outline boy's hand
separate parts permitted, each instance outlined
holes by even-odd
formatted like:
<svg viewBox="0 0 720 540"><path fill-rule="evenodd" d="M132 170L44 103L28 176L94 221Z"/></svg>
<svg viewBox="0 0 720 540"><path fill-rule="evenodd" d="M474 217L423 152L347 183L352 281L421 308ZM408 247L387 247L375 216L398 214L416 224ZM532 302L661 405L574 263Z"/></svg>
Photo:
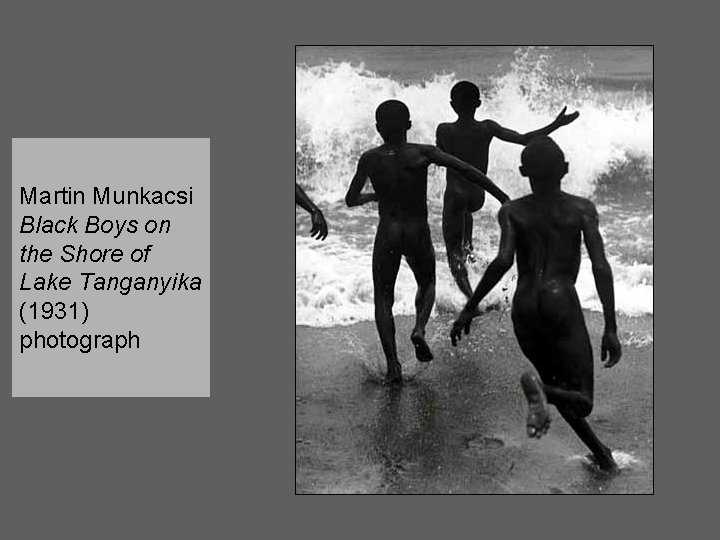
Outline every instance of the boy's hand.
<svg viewBox="0 0 720 540"><path fill-rule="evenodd" d="M463 309L453 325L450 335L453 346L456 346L458 341L460 341L463 330L466 335L469 334L471 323L474 317L478 315L477 309L474 313L470 313Z"/></svg>
<svg viewBox="0 0 720 540"><path fill-rule="evenodd" d="M564 114L568 106L565 106L560 113L556 118L554 122L559 126L564 126L569 124L575 120L579 117L579 112L577 111L568 115Z"/></svg>
<svg viewBox="0 0 720 540"><path fill-rule="evenodd" d="M311 213L312 227L310 232L310 236L319 240L323 240L327 237L328 233L328 229L327 224L322 213L318 208Z"/></svg>
<svg viewBox="0 0 720 540"><path fill-rule="evenodd" d="M615 365L620 360L622 352L621 351L621 346L615 332L605 331L602 338L601 347L601 362L607 361L604 367L609 368Z"/></svg>

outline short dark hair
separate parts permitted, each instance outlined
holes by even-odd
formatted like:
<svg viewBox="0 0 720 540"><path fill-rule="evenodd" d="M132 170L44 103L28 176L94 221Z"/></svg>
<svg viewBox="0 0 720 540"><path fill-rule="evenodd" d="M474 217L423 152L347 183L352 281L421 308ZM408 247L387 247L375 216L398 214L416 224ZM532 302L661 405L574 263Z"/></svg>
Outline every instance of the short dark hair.
<svg viewBox="0 0 720 540"><path fill-rule="evenodd" d="M545 135L534 136L521 152L521 162L527 171L529 176L540 177L545 177L553 175L558 171L560 165L565 162L565 157L563 152L553 139Z"/></svg>
<svg viewBox="0 0 720 540"><path fill-rule="evenodd" d="M407 130L407 125L410 119L410 115L408 107L402 102L398 100L387 100L379 105L376 110L375 116L378 126L382 127L384 131L392 132L400 130Z"/></svg>
<svg viewBox="0 0 720 540"><path fill-rule="evenodd" d="M452 87L450 95L452 101L458 103L468 103L480 100L480 92L478 86L471 82L467 81L460 81Z"/></svg>

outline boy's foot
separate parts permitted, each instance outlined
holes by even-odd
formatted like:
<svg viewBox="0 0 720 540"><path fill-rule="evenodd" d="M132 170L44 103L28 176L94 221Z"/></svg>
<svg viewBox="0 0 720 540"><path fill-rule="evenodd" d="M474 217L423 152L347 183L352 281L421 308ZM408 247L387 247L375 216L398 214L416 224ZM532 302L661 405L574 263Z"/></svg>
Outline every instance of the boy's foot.
<svg viewBox="0 0 720 540"><path fill-rule="evenodd" d="M525 372L521 378L521 385L528 402L527 431L529 437L539 438L548 431L550 424L550 417L548 403L544 391L540 382L534 374L530 372Z"/></svg>
<svg viewBox="0 0 720 540"><path fill-rule="evenodd" d="M418 361L423 362L427 362L432 361L434 357L426 341L425 340L424 335L418 332L414 331L411 335L411 341L415 348L416 357Z"/></svg>
<svg viewBox="0 0 720 540"><path fill-rule="evenodd" d="M401 365L399 363L394 367L389 367L387 371L384 383L385 386L402 385L403 382Z"/></svg>
<svg viewBox="0 0 720 540"><path fill-rule="evenodd" d="M619 467L615 461L610 450L605 448L606 451L599 455L597 455L590 453L586 455L587 459L605 473L610 474L619 472Z"/></svg>

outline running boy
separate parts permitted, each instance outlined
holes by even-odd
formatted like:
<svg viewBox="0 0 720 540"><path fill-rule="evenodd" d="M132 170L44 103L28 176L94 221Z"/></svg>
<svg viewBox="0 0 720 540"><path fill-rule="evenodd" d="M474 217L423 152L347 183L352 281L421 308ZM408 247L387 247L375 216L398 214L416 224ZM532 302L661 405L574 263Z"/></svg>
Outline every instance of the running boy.
<svg viewBox="0 0 720 540"><path fill-rule="evenodd" d="M460 81L451 90L451 105L459 118L453 123L442 123L436 129L436 144L442 150L453 155L487 173L489 146L494 136L504 141L524 145L537 135L548 135L557 129L570 123L579 116L578 111L566 116L564 108L555 120L546 126L534 131L522 134L504 127L492 120L477 121L474 117L476 109L481 105L479 90L475 84L467 81ZM473 213L483 207L485 195L483 189L462 181L454 170L448 169L446 175L447 184L444 197L442 226L448 261L451 272L461 291L469 298L472 293L466 266L466 258L474 262L472 242Z"/></svg>
<svg viewBox="0 0 720 540"><path fill-rule="evenodd" d="M378 201L379 221L374 246L372 267L374 288L375 319L387 364L386 383L398 383L402 381L401 367L397 354L393 316L394 286L403 254L415 277L418 287L415 303L416 311L416 323L411 335L417 359L422 362L432 361L433 355L425 339L425 329L435 298L435 257L427 217L427 171L430 164L451 167L469 181L488 191L502 203L508 199L507 195L482 173L473 167L433 146L407 143L407 132L411 126L408 108L401 101L391 100L383 103L376 109L376 128L384 141L383 145L369 150L360 157L355 175L351 182L345 200L349 207ZM360 193L369 177L375 193Z"/></svg>
<svg viewBox="0 0 720 540"><path fill-rule="evenodd" d="M621 349L616 333L612 272L605 255L596 209L590 201L560 191L560 181L569 169L563 153L553 140L545 135L532 140L522 152L520 173L529 178L532 194L504 204L499 212L501 236L498 254L488 267L472 296L451 328L451 339L454 346L464 330L467 335L479 303L512 266L517 252L518 281L512 308L512 317L515 333L522 351L537 369L540 379L530 371L522 375L521 384L528 402L527 432L529 436L539 438L548 431L550 420L548 403L552 403L591 451L598 466L606 472L618 468L609 448L600 442L585 420L593 408L593 360L591 346L579 300L574 286L580 265L580 243L583 238L590 257L595 282L603 308L605 327L601 345L601 360L610 368L620 360Z"/></svg>

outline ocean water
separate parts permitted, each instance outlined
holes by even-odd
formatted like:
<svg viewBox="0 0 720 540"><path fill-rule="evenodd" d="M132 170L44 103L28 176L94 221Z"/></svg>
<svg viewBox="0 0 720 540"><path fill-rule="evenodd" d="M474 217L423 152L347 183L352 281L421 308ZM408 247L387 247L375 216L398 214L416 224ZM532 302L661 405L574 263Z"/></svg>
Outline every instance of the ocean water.
<svg viewBox="0 0 720 540"><path fill-rule="evenodd" d="M392 97L406 102L411 112L410 142L434 143L436 125L456 119L449 103L449 90L458 80L473 80L481 89L483 102L475 118L490 118L522 133L548 124L566 104L569 111L580 110L580 118L552 135L564 151L571 170L563 181L563 190L592 199L599 210L601 230L614 275L616 311L632 317L653 314L653 92L652 49L648 47L315 47L298 49L296 57L296 180L325 213L331 231L325 243L309 239L310 218L301 208L296 208L296 324L329 327L373 319L371 260L373 240L377 223L377 209L375 204L349 209L342 202L361 152L382 142L374 127L374 110L379 103ZM466 303L450 275L440 227L445 169L431 167L429 175L429 218L437 259L437 296L435 312L456 312ZM522 147L495 140L490 147L488 176L514 198L531 192L527 181L517 173ZM499 204L489 196L484 208L475 214L474 243L479 262L469 266L471 283L474 287L496 252L499 238L496 216ZM415 283L409 268L403 263L397 280L395 314L414 314ZM602 310L585 250L576 286L584 309ZM506 309L514 291L516 274L513 268L480 306Z"/></svg>

